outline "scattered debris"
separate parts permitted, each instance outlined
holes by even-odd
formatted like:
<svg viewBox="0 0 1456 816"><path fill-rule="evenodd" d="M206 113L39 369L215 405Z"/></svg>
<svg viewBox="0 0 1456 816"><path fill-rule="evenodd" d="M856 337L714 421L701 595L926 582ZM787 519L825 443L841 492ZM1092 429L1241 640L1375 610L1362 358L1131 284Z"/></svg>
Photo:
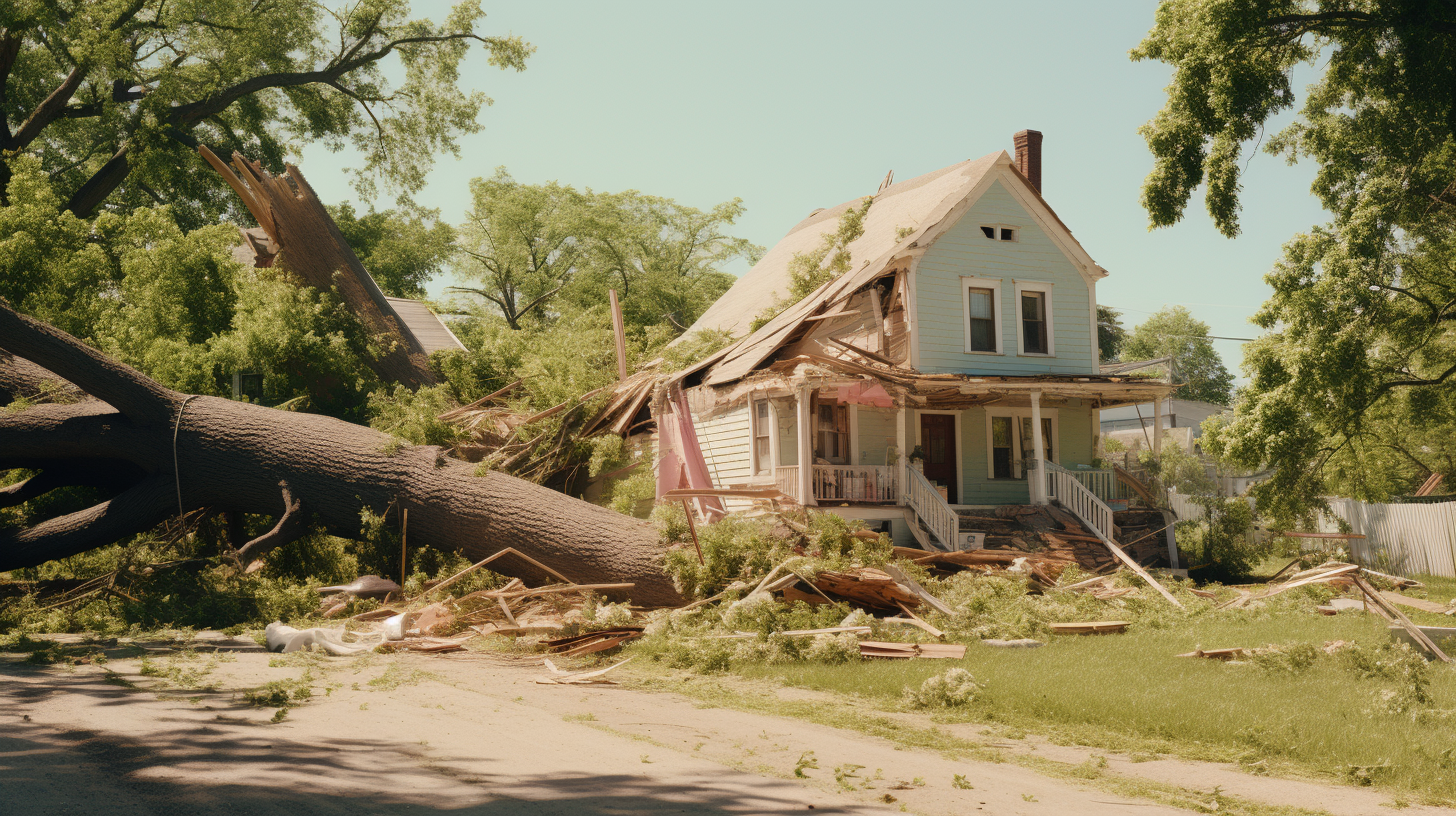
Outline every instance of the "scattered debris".
<svg viewBox="0 0 1456 816"><path fill-rule="evenodd" d="M1044 646L1044 642L1035 639L1027 638L1019 639L982 639L981 643L988 646L1004 648L1034 648Z"/></svg>
<svg viewBox="0 0 1456 816"><path fill-rule="evenodd" d="M895 659L907 659L919 657L934 659L963 659L967 647L956 644L925 644L870 641L860 641L859 646L860 656Z"/></svg>
<svg viewBox="0 0 1456 816"><path fill-rule="evenodd" d="M1122 633L1131 623L1127 621L1094 621L1087 622L1052 623L1048 625L1055 634L1075 634L1080 635Z"/></svg>
<svg viewBox="0 0 1456 816"><path fill-rule="evenodd" d="M398 584L391 580L372 575L365 575L348 584L324 587L318 589L319 593L325 596L338 593L360 598L383 598L392 594L398 596L402 589Z"/></svg>
<svg viewBox="0 0 1456 816"><path fill-rule="evenodd" d="M622 627L544 641L540 644L548 653L559 654L568 657L575 657L607 650L642 636L643 627Z"/></svg>
<svg viewBox="0 0 1456 816"><path fill-rule="evenodd" d="M548 658L543 658L543 664L551 674L547 676L541 676L536 678L535 682L539 684L557 684L572 685L595 684L610 684L615 685L615 681L606 679L602 676L628 662L633 658L627 659L602 669L577 672L569 672L561 670Z"/></svg>
<svg viewBox="0 0 1456 816"><path fill-rule="evenodd" d="M343 628L334 629L316 628L301 630L275 621L265 628L267 649L271 652L289 653L308 650L313 646L334 655L347 656L374 650L383 640L370 635L360 635L355 642L346 642Z"/></svg>

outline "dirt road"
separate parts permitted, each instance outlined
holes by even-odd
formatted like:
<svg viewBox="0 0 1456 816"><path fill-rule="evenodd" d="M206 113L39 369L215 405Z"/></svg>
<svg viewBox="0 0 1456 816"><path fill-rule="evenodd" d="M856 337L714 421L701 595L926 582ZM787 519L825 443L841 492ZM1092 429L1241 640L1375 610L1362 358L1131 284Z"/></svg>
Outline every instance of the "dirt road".
<svg viewBox="0 0 1456 816"><path fill-rule="evenodd" d="M966 814L1185 814L1190 811L1129 795L1129 784L1161 776L1271 803L1336 814L1380 813L1390 798L1368 790L1260 779L1217 766L1170 762L1110 763L1117 783L1046 776L1015 762L976 762L896 745L886 740L791 719L706 706L687 697L607 686L581 687L536 684L540 665L493 654L369 656L365 658L298 658L246 653L113 659L102 665L34 666L13 655L0 659L0 801L12 816L64 814L418 814L773 814L794 812ZM250 706L243 694L271 682L285 683L274 690L310 689L275 723L276 706ZM1080 763L1086 752L1027 744L1007 748L1039 751L1052 762ZM1445 812L1413 806L1405 812Z"/></svg>

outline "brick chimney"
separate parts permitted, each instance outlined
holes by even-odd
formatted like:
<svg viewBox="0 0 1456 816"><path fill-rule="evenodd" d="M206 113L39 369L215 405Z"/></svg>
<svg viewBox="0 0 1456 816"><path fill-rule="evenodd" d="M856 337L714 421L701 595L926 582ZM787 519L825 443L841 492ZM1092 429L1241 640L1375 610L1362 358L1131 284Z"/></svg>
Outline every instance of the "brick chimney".
<svg viewBox="0 0 1456 816"><path fill-rule="evenodd" d="M1015 156L1016 167L1038 192L1042 192L1041 157L1041 149L1043 134L1035 130L1024 130L1014 134Z"/></svg>

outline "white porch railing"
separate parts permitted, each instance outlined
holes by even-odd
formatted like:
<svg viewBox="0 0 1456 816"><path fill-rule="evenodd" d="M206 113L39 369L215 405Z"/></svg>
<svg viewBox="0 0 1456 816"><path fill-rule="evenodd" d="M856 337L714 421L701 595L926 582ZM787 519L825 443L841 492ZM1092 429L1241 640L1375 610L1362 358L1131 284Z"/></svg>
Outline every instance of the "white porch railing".
<svg viewBox="0 0 1456 816"><path fill-rule="evenodd" d="M800 493L799 471L797 466L776 466L774 470L775 485L778 490L802 505L803 501Z"/></svg>
<svg viewBox="0 0 1456 816"><path fill-rule="evenodd" d="M861 466L815 465L812 474L812 488L816 500L864 502L895 502L897 498L895 468L891 466Z"/></svg>
<svg viewBox="0 0 1456 816"><path fill-rule="evenodd" d="M1054 463L1043 461L1047 476L1047 485L1050 496L1073 513L1085 524L1107 540L1113 540L1113 513L1109 506L1078 479L1076 474Z"/></svg>
<svg viewBox="0 0 1456 816"><path fill-rule="evenodd" d="M815 500L878 503L893 503L898 500L895 467L888 466L814 465L811 476L812 493ZM774 469L775 485L779 491L802 503L798 466L779 466Z"/></svg>
<svg viewBox="0 0 1456 816"><path fill-rule="evenodd" d="M1122 497L1119 493L1119 486L1114 469L1076 469L1068 470L1074 478L1086 487L1105 503Z"/></svg>
<svg viewBox="0 0 1456 816"><path fill-rule="evenodd" d="M905 495L907 504L911 507L941 545L948 550L954 550L958 548L959 517L935 487L916 468L907 468L908 482Z"/></svg>

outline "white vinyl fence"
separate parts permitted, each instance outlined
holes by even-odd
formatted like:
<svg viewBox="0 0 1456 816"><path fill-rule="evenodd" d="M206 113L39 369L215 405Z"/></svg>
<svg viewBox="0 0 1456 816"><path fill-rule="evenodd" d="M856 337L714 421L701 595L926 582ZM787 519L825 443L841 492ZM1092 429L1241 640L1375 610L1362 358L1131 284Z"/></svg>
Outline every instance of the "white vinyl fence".
<svg viewBox="0 0 1456 816"><path fill-rule="evenodd" d="M1365 535L1365 539L1353 539L1348 542L1349 552L1353 558L1373 568L1402 575L1424 574L1456 578L1456 502L1421 504L1374 504L1353 499L1329 498L1331 514L1349 523L1351 533ZM1321 532L1339 532L1338 522L1334 518L1322 517L1320 525Z"/></svg>
<svg viewBox="0 0 1456 816"><path fill-rule="evenodd" d="M1422 574L1456 578L1456 502L1409 504L1369 503L1349 498L1327 498L1331 513L1320 518L1319 532L1341 533L1338 519L1349 523L1349 533L1363 535L1364 539L1330 540L1319 542L1331 547L1345 544L1353 559L1374 569L1405 576ZM1182 521L1203 518L1203 508L1181 493L1169 492L1170 507ZM1314 542L1306 541L1306 548Z"/></svg>

